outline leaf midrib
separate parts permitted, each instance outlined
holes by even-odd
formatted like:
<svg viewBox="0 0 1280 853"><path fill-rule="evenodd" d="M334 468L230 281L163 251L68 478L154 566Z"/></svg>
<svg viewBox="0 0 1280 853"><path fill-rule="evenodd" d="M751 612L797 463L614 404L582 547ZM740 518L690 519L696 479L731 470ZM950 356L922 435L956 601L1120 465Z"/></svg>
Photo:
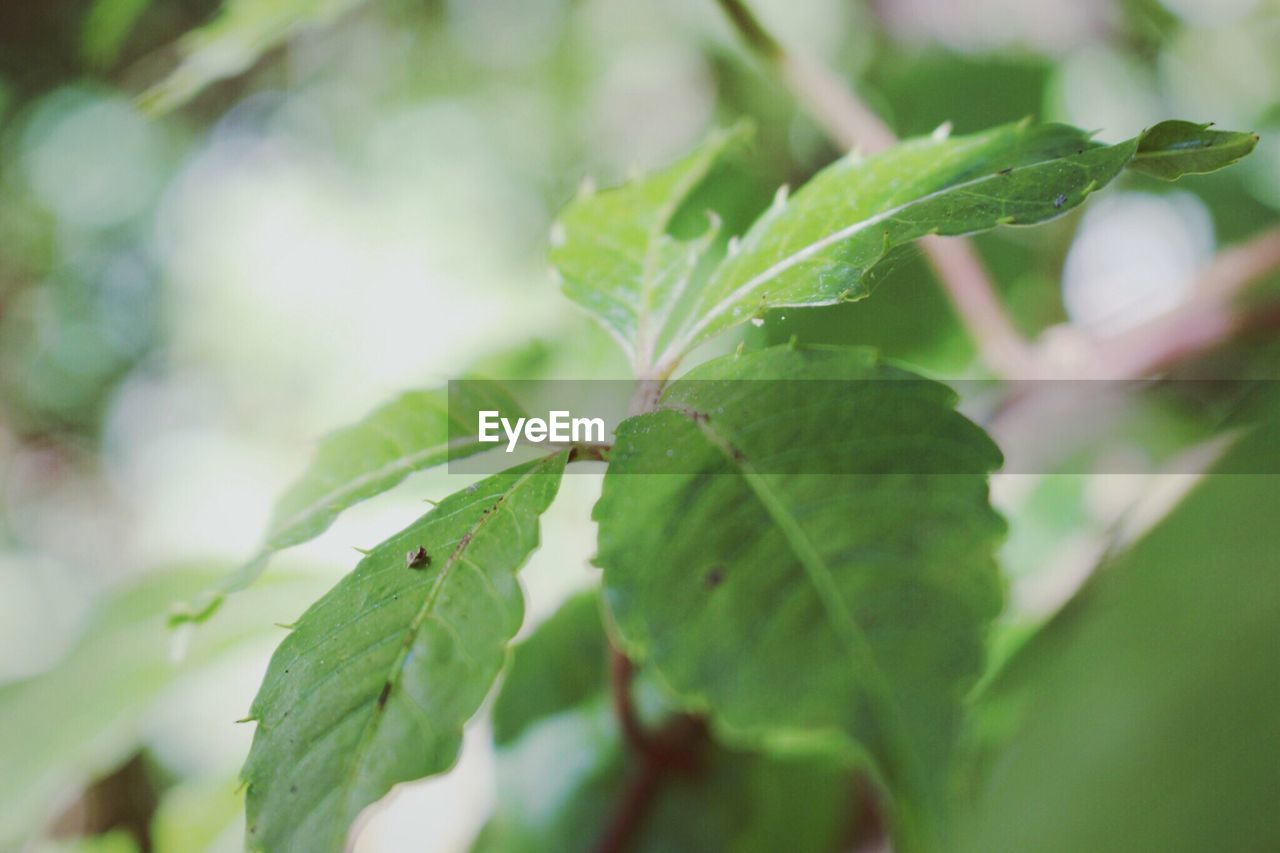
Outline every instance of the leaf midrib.
<svg viewBox="0 0 1280 853"><path fill-rule="evenodd" d="M708 415L685 410L676 410L697 427L706 439L736 468L772 521L780 530L802 567L821 604L828 623L835 632L855 667L867 677L867 686L880 707L881 722L885 724L891 748L910 776L909 784L915 786L919 779L920 760L908 735L902 713L885 674L876 660L866 636L846 606L830 569L810 540L806 531L768 484L731 442L712 428Z"/></svg>

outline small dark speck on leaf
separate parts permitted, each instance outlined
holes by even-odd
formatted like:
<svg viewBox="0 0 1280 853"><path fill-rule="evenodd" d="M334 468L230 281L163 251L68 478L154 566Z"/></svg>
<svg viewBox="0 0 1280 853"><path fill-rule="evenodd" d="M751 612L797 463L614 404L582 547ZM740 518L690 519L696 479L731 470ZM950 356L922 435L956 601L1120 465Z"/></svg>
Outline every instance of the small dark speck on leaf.
<svg viewBox="0 0 1280 853"><path fill-rule="evenodd" d="M384 708L388 699L392 686L390 681L385 682L377 701L377 707L380 709Z"/></svg>
<svg viewBox="0 0 1280 853"><path fill-rule="evenodd" d="M408 568L415 569L420 569L425 568L430 565L431 558L423 546L417 548L406 553L406 564Z"/></svg>
<svg viewBox="0 0 1280 853"><path fill-rule="evenodd" d="M1010 175L1014 169L1012 167L1008 167L1003 169L999 170L998 174L1004 176Z"/></svg>
<svg viewBox="0 0 1280 853"><path fill-rule="evenodd" d="M296 794L298 790L298 789L296 784L290 786L290 793L292 794Z"/></svg>
<svg viewBox="0 0 1280 853"><path fill-rule="evenodd" d="M724 568L721 566L713 566L707 573L704 578L704 586L709 589L713 589L719 586L724 581Z"/></svg>
<svg viewBox="0 0 1280 853"><path fill-rule="evenodd" d="M1055 209L1060 209L1064 205L1067 200L1067 196L1064 194L1059 194L1054 198L1053 203Z"/></svg>

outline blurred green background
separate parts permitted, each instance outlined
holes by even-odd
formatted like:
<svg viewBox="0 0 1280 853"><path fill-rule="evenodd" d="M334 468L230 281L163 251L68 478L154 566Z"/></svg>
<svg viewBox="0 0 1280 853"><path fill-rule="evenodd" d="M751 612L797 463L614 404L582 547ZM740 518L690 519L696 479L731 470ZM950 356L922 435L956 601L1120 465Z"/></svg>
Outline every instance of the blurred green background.
<svg viewBox="0 0 1280 853"><path fill-rule="evenodd" d="M741 45L710 0L226 0L56 0L8 5L0 17L0 712L0 847L129 849L143 836L158 850L241 849L236 772L252 735L242 718L279 632L367 548L458 485L445 473L423 476L343 517L325 536L281 559L268 578L191 638L164 631L166 609L254 551L275 495L303 465L316 438L404 388L438 385L477 364L514 376L625 377L625 366L604 336L558 294L544 263L546 236L556 212L586 176L603 186L672 159L712 129L750 115L760 131L728 198L714 200L733 226L749 222L781 183L797 184L839 154ZM977 240L1018 322L1029 335L1062 323L1093 337L1114 334L1178 305L1217 250L1275 224L1280 203L1280 4L1272 0L987 0L757 0L756 11L786 44L835 68L902 136L927 133L946 120L962 133L1030 115L1096 129L1116 141L1168 116L1260 132L1259 150L1236 168L1169 187L1131 176L1079 212L1040 229L1004 231ZM1011 632L1056 610L1098 556L1117 517L1154 488L1152 477L1005 477L994 493L1010 520ZM866 303L773 316L750 339L862 342L941 377L983 375L968 341L919 257L906 257ZM358 835L357 850L464 849L491 809L495 764L481 720L454 775L405 787ZM530 627L594 577L589 509L599 484L591 476L567 478L530 569ZM1278 375L1280 347L1253 337L1213 355L1227 375Z"/></svg>

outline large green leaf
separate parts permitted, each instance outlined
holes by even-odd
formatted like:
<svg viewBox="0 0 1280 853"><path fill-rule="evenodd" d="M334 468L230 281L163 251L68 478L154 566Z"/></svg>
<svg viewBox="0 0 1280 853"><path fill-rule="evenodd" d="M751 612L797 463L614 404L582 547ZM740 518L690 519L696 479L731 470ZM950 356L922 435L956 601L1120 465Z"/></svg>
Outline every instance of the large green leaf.
<svg viewBox="0 0 1280 853"><path fill-rule="evenodd" d="M963 694L981 671L984 629L1001 607L1001 586L993 555L1004 525L988 504L986 474L999 464L1000 454L981 430L954 412L951 390L880 365L866 350L777 348L710 362L666 390L662 410L628 419L619 429L596 517L600 525L599 565L604 568L606 596L631 653L650 662L691 708L709 710L723 734L736 742L819 746L869 754L896 798L898 843L909 850L935 811ZM835 385L815 380L862 380Z"/></svg>
<svg viewBox="0 0 1280 853"><path fill-rule="evenodd" d="M229 653L279 633L273 623L296 614L299 601L316 592L314 579L284 573L239 599L217 623L194 635L181 662L170 659L174 637L164 627L167 610L174 598L190 595L213 581L219 574L209 568L161 571L134 582L111 594L94 614L79 643L67 657L46 673L0 688L0 754L3 758L0 791L6 808L0 810L0 849L10 850L67 804L57 799L97 775L111 770L139 747L145 715L178 681Z"/></svg>
<svg viewBox="0 0 1280 853"><path fill-rule="evenodd" d="M218 608L225 594L243 589L257 579L274 553L307 541L323 533L344 510L395 487L409 475L486 449L473 434L477 411L486 408L514 414L519 406L493 382L455 382L449 393L437 390L408 392L377 409L357 423L337 431L323 439L306 471L291 485L277 503L262 548L256 556L190 606L174 614L172 622L202 621Z"/></svg>
<svg viewBox="0 0 1280 853"><path fill-rule="evenodd" d="M1167 518L1127 552L1104 564L1070 604L1011 659L976 706L989 747L958 850L1100 851L1218 852L1280 850L1280 665L1280 528L1276 523L1280 476L1260 474L1209 474ZM1243 441L1219 464L1223 471L1275 471L1280 463L1280 430L1273 425Z"/></svg>
<svg viewBox="0 0 1280 853"><path fill-rule="evenodd" d="M259 726L243 774L247 784L248 843L257 850L341 851L349 825L363 808L386 794L394 784L442 772L456 760L464 724L479 706L504 663L507 643L521 625L524 603L515 573L538 544L538 521L557 491L566 456L564 452L490 477L450 497L412 525L373 549L337 586L310 608L277 650L251 711ZM422 547L427 555L411 566L405 555Z"/></svg>
<svg viewBox="0 0 1280 853"><path fill-rule="evenodd" d="M672 322L681 298L689 289L699 263L715 239L718 229L714 220L701 236L685 243L667 232L681 204L695 192L718 161L740 144L749 133L743 125L717 134L678 163L644 178L604 192L585 190L565 208L557 222L550 259L561 275L563 292L594 315L621 345L631 359L637 374L643 374L652 364L658 340Z"/></svg>
<svg viewBox="0 0 1280 853"><path fill-rule="evenodd" d="M1030 225L1062 215L1113 179L1127 164L1163 179L1220 168L1248 153L1257 139L1252 134L1218 133L1184 122L1165 122L1128 141L1108 146L1090 140L1091 134L1068 126L1022 122L967 136L913 139L869 158L854 152L818 174L785 204L775 204L753 226L699 294L688 323L666 345L658 363L671 364L694 345L771 307L826 305L863 298L871 291L865 275L896 248L928 234L961 235L1004 225Z"/></svg>
<svg viewBox="0 0 1280 853"><path fill-rule="evenodd" d="M598 594L594 591L573 598L517 648L494 707L495 739L499 748L499 807L473 847L479 851L584 851L593 849L638 776L637 757L623 745L605 687L607 680L600 661L607 644L600 617ZM758 851L834 849L840 833L853 827L846 814L853 804L847 772L837 762L815 758L778 759L727 750L704 741L697 744L700 760L694 772L663 775L649 809L629 842L631 851ZM650 708L648 724L656 726L670 708ZM643 671L633 689L639 693L649 680Z"/></svg>

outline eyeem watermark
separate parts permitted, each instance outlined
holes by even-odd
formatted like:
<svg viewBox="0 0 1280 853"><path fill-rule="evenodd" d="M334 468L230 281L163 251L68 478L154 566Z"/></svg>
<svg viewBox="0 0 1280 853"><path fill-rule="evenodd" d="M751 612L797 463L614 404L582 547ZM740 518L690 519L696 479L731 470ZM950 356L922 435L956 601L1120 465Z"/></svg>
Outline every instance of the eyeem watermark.
<svg viewBox="0 0 1280 853"><path fill-rule="evenodd" d="M573 417L568 410L554 410L549 412L547 419L518 417L514 421L501 415L498 410L480 410L478 414L478 440L482 443L499 443L502 439L498 429L506 436L507 443L506 452L511 454L521 440L534 444L549 443L557 444L603 442L605 438L605 422L603 418Z"/></svg>

